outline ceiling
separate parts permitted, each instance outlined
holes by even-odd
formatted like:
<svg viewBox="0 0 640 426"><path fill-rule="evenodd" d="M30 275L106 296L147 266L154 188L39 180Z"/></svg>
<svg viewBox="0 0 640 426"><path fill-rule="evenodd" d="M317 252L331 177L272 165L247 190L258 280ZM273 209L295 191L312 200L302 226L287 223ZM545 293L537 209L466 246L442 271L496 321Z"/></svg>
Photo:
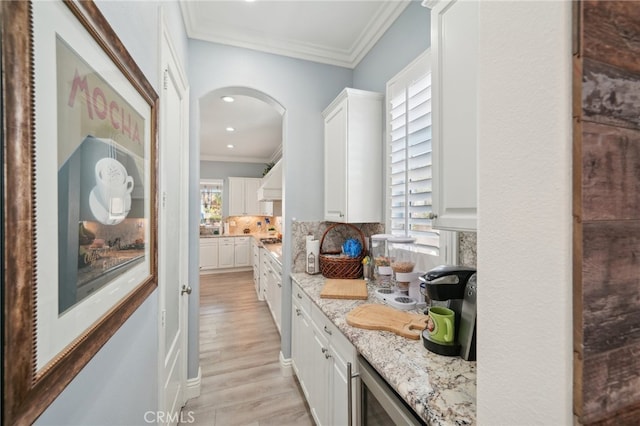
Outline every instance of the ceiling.
<svg viewBox="0 0 640 426"><path fill-rule="evenodd" d="M408 5L410 0L320 0L257 0L253 1L239 0L192 1L188 0L180 2L187 33L190 38L240 47L353 69ZM278 156L282 141L281 116L273 107L262 101L245 95L235 96L235 102L227 103L220 100L221 93L214 93L200 100L200 125L201 159L224 161L268 162ZM235 132L226 132L225 127L235 127ZM234 144L234 149L226 148L228 144Z"/></svg>

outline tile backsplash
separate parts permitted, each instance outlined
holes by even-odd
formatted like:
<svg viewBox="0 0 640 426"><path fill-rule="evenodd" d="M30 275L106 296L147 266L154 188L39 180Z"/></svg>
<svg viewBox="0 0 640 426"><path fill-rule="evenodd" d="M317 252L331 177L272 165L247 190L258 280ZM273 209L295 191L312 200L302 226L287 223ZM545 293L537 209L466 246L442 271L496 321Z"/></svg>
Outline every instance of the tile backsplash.
<svg viewBox="0 0 640 426"><path fill-rule="evenodd" d="M306 246L306 235L313 235L316 239L320 240L327 228L334 223L328 222L303 222L293 221L291 227L292 243L292 272L304 272L305 268ZM473 267L477 267L477 234L473 232L458 232L458 264ZM346 226L338 226L327 233L325 240L321 248L321 252L334 251L339 251L341 244L349 237L360 238L359 234L354 230ZM384 225L379 223L368 223L364 224L353 224L362 231L366 239L371 235L384 233Z"/></svg>
<svg viewBox="0 0 640 426"><path fill-rule="evenodd" d="M291 226L292 262L292 272L304 272L306 263L306 235L313 235L317 240L321 240L326 230L335 223L329 222L302 222L294 221ZM351 238L361 239L360 234L350 226L345 225L335 227L328 232L321 247L321 252L339 251L342 244L346 239ZM366 223L362 224L351 224L361 230L367 240L371 235L384 233L384 225L379 223Z"/></svg>

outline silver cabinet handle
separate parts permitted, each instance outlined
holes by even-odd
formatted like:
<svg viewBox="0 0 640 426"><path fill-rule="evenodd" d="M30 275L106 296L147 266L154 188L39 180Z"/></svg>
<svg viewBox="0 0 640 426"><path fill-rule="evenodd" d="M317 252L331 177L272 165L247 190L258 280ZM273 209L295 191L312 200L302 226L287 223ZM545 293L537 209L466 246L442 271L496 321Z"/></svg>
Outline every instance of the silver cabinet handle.
<svg viewBox="0 0 640 426"><path fill-rule="evenodd" d="M324 326L324 330L327 334L332 335L332 334L331 330L328 329L326 325Z"/></svg>
<svg viewBox="0 0 640 426"><path fill-rule="evenodd" d="M279 286L281 289L282 285L279 281L277 284L278 284L278 288Z"/></svg>
<svg viewBox="0 0 640 426"><path fill-rule="evenodd" d="M301 310L298 308L296 308L296 315L299 316L301 315Z"/></svg>
<svg viewBox="0 0 640 426"><path fill-rule="evenodd" d="M352 426L353 421L352 393L353 393L352 386L352 379L353 379L359 376L359 374L352 374L352 366L351 362L347 362L347 394L348 402L347 400L348 406L348 426Z"/></svg>
<svg viewBox="0 0 640 426"><path fill-rule="evenodd" d="M326 353L328 350L328 349L323 347L322 349L322 353Z"/></svg>
<svg viewBox="0 0 640 426"><path fill-rule="evenodd" d="M332 355L328 353L325 353L325 359L328 359L332 357Z"/></svg>
<svg viewBox="0 0 640 426"><path fill-rule="evenodd" d="M190 286L184 285L183 284L181 291L181 295L187 294L190 295L192 291L192 288Z"/></svg>
<svg viewBox="0 0 640 426"><path fill-rule="evenodd" d="M300 293L298 293L296 294L299 299L302 299L302 295L301 297Z"/></svg>
<svg viewBox="0 0 640 426"><path fill-rule="evenodd" d="M432 220L437 219L438 215L432 212L431 212L427 215L427 219Z"/></svg>

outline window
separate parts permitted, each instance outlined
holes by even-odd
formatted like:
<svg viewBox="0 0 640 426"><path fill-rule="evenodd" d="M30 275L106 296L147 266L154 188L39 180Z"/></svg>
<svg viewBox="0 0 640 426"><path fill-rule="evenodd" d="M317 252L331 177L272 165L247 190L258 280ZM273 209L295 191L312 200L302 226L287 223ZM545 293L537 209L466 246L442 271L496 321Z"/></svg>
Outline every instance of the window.
<svg viewBox="0 0 640 426"><path fill-rule="evenodd" d="M432 210L431 84L430 52L427 50L397 75L387 82L386 96L387 104L387 177L388 190L387 203L387 232L395 235L415 238L417 251L440 258L441 246L441 233L433 228L429 215Z"/></svg>
<svg viewBox="0 0 640 426"><path fill-rule="evenodd" d="M201 224L213 224L222 220L222 204L223 180L219 179L213 179L211 180L204 180L200 182L200 200Z"/></svg>

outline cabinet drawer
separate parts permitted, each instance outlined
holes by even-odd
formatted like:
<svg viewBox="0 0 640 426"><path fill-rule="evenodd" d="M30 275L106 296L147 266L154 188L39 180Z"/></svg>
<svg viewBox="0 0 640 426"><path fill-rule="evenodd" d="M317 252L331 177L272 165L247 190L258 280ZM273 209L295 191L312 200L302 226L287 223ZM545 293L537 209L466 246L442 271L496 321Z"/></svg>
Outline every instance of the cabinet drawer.
<svg viewBox="0 0 640 426"><path fill-rule="evenodd" d="M234 241L236 245L249 244L251 237L236 237L235 236Z"/></svg>
<svg viewBox="0 0 640 426"><path fill-rule="evenodd" d="M354 365L357 353L354 346L351 343L333 323L332 321L327 318L317 305L312 304L311 315L312 320L328 339L330 344L345 363L350 362Z"/></svg>
<svg viewBox="0 0 640 426"><path fill-rule="evenodd" d="M230 237L221 237L223 238L219 238L219 240L220 244L229 245L233 245L234 243L234 238Z"/></svg>
<svg viewBox="0 0 640 426"><path fill-rule="evenodd" d="M293 287L292 288L292 296L300 306L304 310L310 315L312 302L306 294L300 287L298 283L292 280Z"/></svg>

